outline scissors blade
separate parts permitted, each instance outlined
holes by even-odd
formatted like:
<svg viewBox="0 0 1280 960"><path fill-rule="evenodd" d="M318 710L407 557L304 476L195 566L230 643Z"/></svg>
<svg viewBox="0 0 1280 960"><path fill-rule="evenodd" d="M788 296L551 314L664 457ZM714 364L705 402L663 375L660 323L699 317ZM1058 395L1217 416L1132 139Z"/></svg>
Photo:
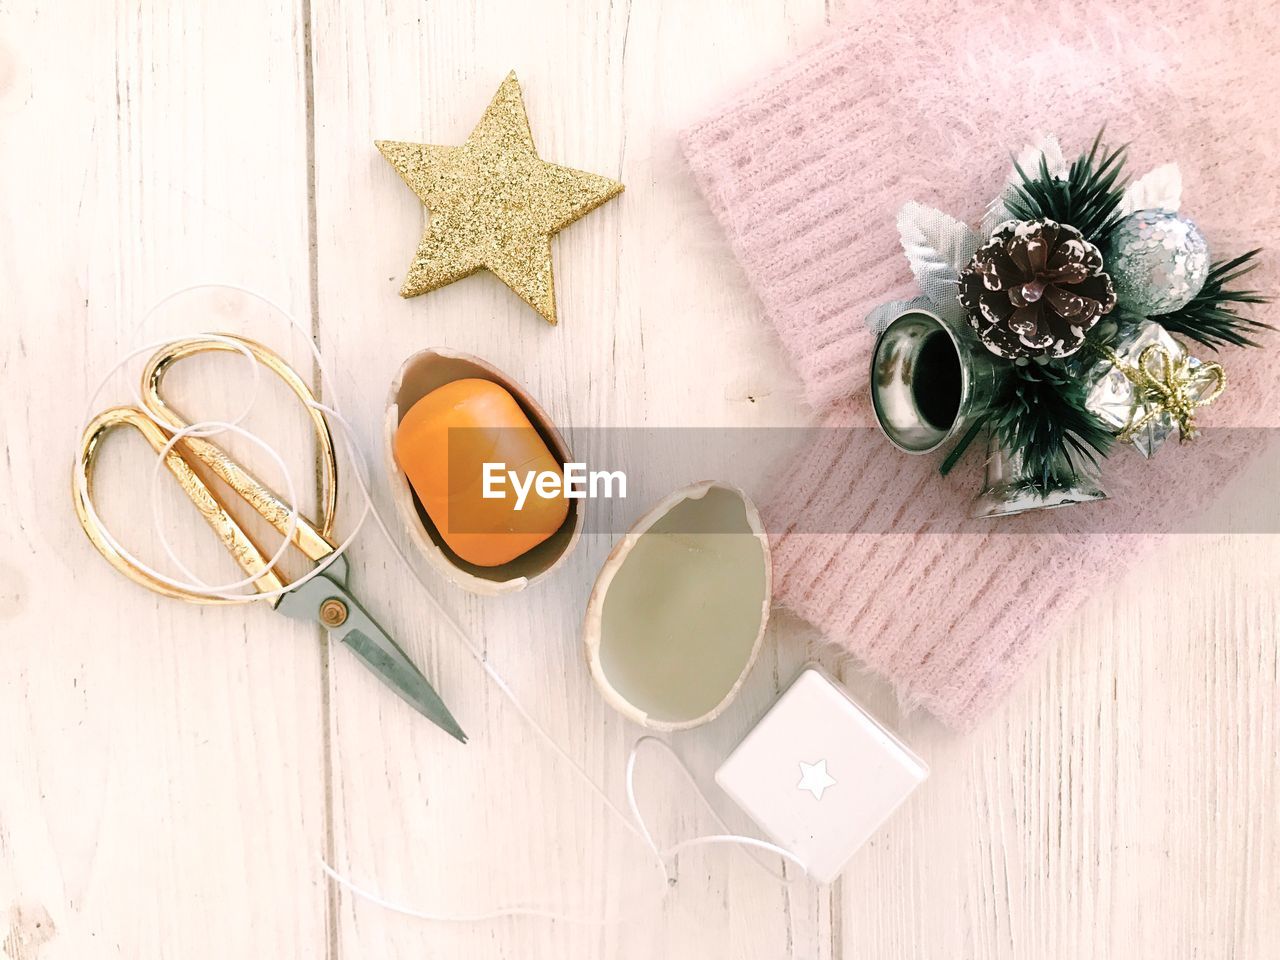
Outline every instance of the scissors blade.
<svg viewBox="0 0 1280 960"><path fill-rule="evenodd" d="M326 572L283 594L276 609L287 616L319 623L351 649L363 662L404 700L447 733L466 744L468 738L433 687L404 652L377 622L369 615L344 586L328 576ZM332 606L335 602L342 605L341 612Z"/></svg>
<svg viewBox="0 0 1280 960"><path fill-rule="evenodd" d="M342 639L376 674L408 703L446 732L465 744L468 738L430 683L394 641L374 624L374 631L371 635L358 628L349 629Z"/></svg>

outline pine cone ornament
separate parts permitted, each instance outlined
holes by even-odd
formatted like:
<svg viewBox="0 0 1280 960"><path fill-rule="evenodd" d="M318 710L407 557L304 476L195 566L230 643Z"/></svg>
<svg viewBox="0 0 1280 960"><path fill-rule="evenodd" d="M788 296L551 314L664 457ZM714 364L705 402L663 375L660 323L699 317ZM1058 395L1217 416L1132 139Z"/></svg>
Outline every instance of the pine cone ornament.
<svg viewBox="0 0 1280 960"><path fill-rule="evenodd" d="M969 321L989 350L1006 359L1043 356L1065 358L1080 349L1089 330L1116 305L1116 296L1110 277L1103 270L1103 258L1097 247L1085 240L1077 228L1043 219L1031 221L1008 221L999 226L959 275L959 300L968 313Z"/></svg>

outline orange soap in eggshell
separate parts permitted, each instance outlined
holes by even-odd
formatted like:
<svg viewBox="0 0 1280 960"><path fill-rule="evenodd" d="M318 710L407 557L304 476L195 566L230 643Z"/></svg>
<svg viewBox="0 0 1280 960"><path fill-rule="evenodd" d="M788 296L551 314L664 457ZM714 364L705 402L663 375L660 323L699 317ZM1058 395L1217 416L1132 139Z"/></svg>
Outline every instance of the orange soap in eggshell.
<svg viewBox="0 0 1280 960"><path fill-rule="evenodd" d="M514 471L523 479L527 473L562 472L562 466L509 391L493 381L472 378L453 381L423 396L403 416L394 437L395 458L447 546L462 560L483 567L499 566L531 550L556 532L567 518L569 505L562 493L544 498L531 488L520 510L509 479L493 488L503 494L501 499L484 497L484 463L504 464L499 473Z"/></svg>

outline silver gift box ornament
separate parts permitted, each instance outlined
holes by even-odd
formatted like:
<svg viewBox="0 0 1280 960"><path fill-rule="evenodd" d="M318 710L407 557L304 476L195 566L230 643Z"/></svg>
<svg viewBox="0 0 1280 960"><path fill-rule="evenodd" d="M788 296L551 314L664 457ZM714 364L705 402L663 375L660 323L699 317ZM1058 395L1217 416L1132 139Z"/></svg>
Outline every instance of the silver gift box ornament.
<svg viewBox="0 0 1280 960"><path fill-rule="evenodd" d="M1134 383L1109 358L1098 361L1086 375L1093 384L1087 395L1085 406L1118 434L1153 411ZM1137 366L1143 350L1157 344L1166 352L1170 362L1186 361L1188 373L1192 382L1190 393L1194 400L1202 400L1218 389L1218 378L1206 370L1201 377L1196 374L1203 365L1200 360L1188 356L1184 347L1161 325L1145 319L1139 323L1135 331L1121 338L1112 348L1118 357L1131 367ZM1156 413L1134 433L1131 443L1144 457L1150 458L1168 438L1179 430L1176 418L1166 410Z"/></svg>

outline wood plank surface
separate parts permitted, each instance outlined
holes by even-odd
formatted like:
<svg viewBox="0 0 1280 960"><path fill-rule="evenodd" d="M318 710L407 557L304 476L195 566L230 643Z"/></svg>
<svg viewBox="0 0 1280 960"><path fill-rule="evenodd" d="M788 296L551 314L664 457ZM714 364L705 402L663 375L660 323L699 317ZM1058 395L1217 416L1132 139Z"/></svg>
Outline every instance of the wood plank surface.
<svg viewBox="0 0 1280 960"><path fill-rule="evenodd" d="M751 829L711 783L712 770L807 660L822 661L932 765L932 778L830 889L775 882L741 852L709 848L680 855L666 898L640 843L576 768L624 807L624 759L640 730L604 705L583 665L578 628L592 581L614 538L591 532L553 578L513 597L477 598L449 585L415 555L386 495L381 430L389 382L407 355L433 345L479 354L524 383L573 441L597 426L770 426L806 423L795 379L676 150L678 130L853 8L820 0L743 0L737 3L411 0L209 4L0 2L0 213L9 243L1 263L4 468L0 480L0 650L0 955L11 959L295 957L816 958L1265 957L1280 939L1280 564L1273 535L1174 537L1075 617L999 713L967 736L899 711L889 690L780 611L741 699L720 720L671 740L734 829ZM347 653L262 608L199 607L154 597L109 570L80 532L66 492L76 432L94 386L121 353L159 336L215 328L258 335L310 372L305 339L254 300L230 291L189 293L144 322L147 309L170 290L201 281L233 281L277 300L313 335L337 375L324 398L340 400L372 469L375 500L412 572L370 523L352 548L352 587L445 693L473 741L458 748L396 700ZM628 190L553 242L561 324L553 329L485 273L408 302L396 295L424 222L421 205L372 146L377 138L460 144L509 69L519 74L536 143L545 159L623 180ZM104 514L150 556L163 559L145 507L153 460L140 444L121 438L102 457ZM641 804L664 843L715 829L683 778L660 756L645 756L638 779ZM326 882L320 858L385 897L429 913L475 913L515 904L628 922L602 925L525 918L453 925L397 915ZM194 416L234 416L244 396L244 371L226 357L174 373L177 401ZM313 450L298 412L268 385L248 425L279 445L312 505ZM218 548L161 475L163 522L184 561ZM492 681L429 599L438 598L569 760L556 756ZM644 465L659 490L696 478L675 454ZM1274 489L1275 459L1242 480L1239 491ZM648 508L630 499L604 508L617 529ZM128 383L118 378L102 402L128 401ZM341 500L348 519L360 503L349 480ZM198 568L206 576L235 576L225 564ZM763 477L735 477L756 493Z"/></svg>
<svg viewBox="0 0 1280 960"><path fill-rule="evenodd" d="M289 4L260 3L233 9L159 3L38 3L5 4L0 25L6 86L1 94L0 186L7 252L0 270L5 318L1 349L5 459L0 496L7 522L0 538L4 666L0 674L0 954L15 960L100 957L319 956L327 947L325 886L313 869L325 832L323 692L317 631L285 622L265 608L203 608L157 597L125 581L96 556L77 523L69 494L74 449L91 391L121 353L175 330L255 328L256 311L235 297L190 297L143 325L148 307L173 288L205 280L233 280L295 305L306 323L308 259L303 57L297 10ZM110 438L99 471L104 513L126 543L161 559L142 502L152 461L136 437ZM189 507L173 495L162 502L185 557L219 549ZM178 402L220 394L218 371L196 367L172 374ZM278 437L284 455L312 474L306 434ZM101 402L128 402L130 386L120 379ZM194 416L227 414L221 406L187 406ZM229 575L229 564L203 572Z"/></svg>

